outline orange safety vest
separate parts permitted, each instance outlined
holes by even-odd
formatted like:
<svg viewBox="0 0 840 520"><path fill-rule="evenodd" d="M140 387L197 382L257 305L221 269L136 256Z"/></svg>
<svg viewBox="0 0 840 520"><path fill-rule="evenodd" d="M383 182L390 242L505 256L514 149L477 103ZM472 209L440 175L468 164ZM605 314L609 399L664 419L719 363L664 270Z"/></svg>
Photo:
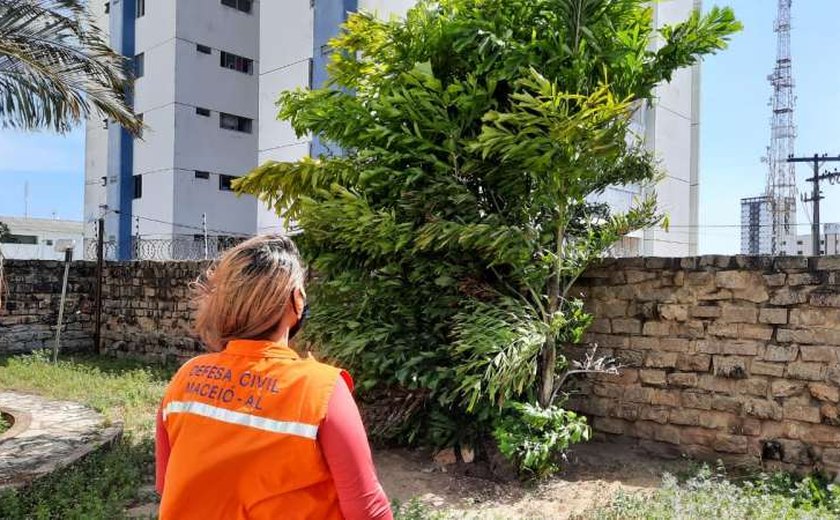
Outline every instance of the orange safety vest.
<svg viewBox="0 0 840 520"><path fill-rule="evenodd" d="M298 355L287 346L266 341L238 340L229 342L224 351L199 356L188 361L172 379L162 403L162 415L171 450L167 466L159 516L161 520L209 519L342 519L336 491L317 439L319 426L326 415L329 401L338 378L343 375L351 386L350 378L341 370Z"/></svg>

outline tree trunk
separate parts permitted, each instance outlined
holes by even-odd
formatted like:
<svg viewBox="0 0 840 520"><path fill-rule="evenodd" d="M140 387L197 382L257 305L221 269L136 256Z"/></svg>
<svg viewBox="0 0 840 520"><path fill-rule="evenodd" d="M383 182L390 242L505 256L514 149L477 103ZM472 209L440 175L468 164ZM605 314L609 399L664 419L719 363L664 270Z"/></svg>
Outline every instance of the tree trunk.
<svg viewBox="0 0 840 520"><path fill-rule="evenodd" d="M541 407L545 408L551 405L552 398L554 391L554 374L556 363L556 347L554 338L550 338L546 342L541 351L539 367L539 383L538 402Z"/></svg>
<svg viewBox="0 0 840 520"><path fill-rule="evenodd" d="M538 371L538 404L544 408L550 406L554 392L555 371L557 354L556 349L556 341L555 337L548 337L541 350ZM554 272L551 277L548 284L549 300L549 311L547 319L551 320L560 306L561 292L561 270L563 259L563 244L565 232L564 226L558 226L556 233L556 251L557 259Z"/></svg>

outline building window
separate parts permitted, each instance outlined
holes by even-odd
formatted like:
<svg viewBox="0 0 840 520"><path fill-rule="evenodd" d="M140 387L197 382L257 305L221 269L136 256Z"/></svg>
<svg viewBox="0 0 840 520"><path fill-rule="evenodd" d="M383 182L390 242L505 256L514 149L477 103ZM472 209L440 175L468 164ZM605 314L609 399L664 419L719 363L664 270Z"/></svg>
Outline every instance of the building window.
<svg viewBox="0 0 840 520"><path fill-rule="evenodd" d="M139 53L134 58L134 68L135 78L140 78L144 76L144 72L145 66L144 61L144 53Z"/></svg>
<svg viewBox="0 0 840 520"><path fill-rule="evenodd" d="M314 61L311 57L308 61L308 84L310 89L314 89Z"/></svg>
<svg viewBox="0 0 840 520"><path fill-rule="evenodd" d="M195 178L200 179L209 179L210 174L206 171L200 171L196 170L194 173Z"/></svg>
<svg viewBox="0 0 840 520"><path fill-rule="evenodd" d="M110 2L105 2L104 7L104 12L105 14L109 14L110 12Z"/></svg>
<svg viewBox="0 0 840 520"><path fill-rule="evenodd" d="M45 245L49 246L53 246L53 240L51 239L45 239Z"/></svg>
<svg viewBox="0 0 840 520"><path fill-rule="evenodd" d="M252 7L252 0L221 0L221 4L232 8L236 9L245 13L251 13Z"/></svg>
<svg viewBox="0 0 840 520"><path fill-rule="evenodd" d="M133 199L138 199L142 197L142 175L135 175L133 178Z"/></svg>
<svg viewBox="0 0 840 520"><path fill-rule="evenodd" d="M206 108L200 107L196 107L195 110L196 114L201 116L208 117L210 116L210 110Z"/></svg>
<svg viewBox="0 0 840 520"><path fill-rule="evenodd" d="M234 115L220 112L220 127L224 129L232 130L245 133L252 133L252 121L251 119Z"/></svg>
<svg viewBox="0 0 840 520"><path fill-rule="evenodd" d="M210 55L212 51L211 47L204 45L200 44L196 44L196 48L197 52L198 52Z"/></svg>
<svg viewBox="0 0 840 520"><path fill-rule="evenodd" d="M33 235L6 234L0 238L0 242L10 244L33 245L38 245L38 237Z"/></svg>
<svg viewBox="0 0 840 520"><path fill-rule="evenodd" d="M801 251L797 251L797 255L801 256L803 255L803 251L799 250Z"/></svg>
<svg viewBox="0 0 840 520"><path fill-rule="evenodd" d="M144 17L145 13L145 0L136 0L136 18Z"/></svg>
<svg viewBox="0 0 840 520"><path fill-rule="evenodd" d="M219 175L219 190L224 191L232 191L231 183L238 177L226 175Z"/></svg>
<svg viewBox="0 0 840 520"><path fill-rule="evenodd" d="M223 51L220 51L220 66L226 68L248 74L253 74L253 60L247 58Z"/></svg>

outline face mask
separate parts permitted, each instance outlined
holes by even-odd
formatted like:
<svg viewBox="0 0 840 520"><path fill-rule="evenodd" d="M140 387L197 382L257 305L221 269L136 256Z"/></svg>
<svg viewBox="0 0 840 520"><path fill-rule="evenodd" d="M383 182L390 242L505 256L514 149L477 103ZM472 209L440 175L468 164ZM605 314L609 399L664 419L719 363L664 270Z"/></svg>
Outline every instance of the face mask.
<svg viewBox="0 0 840 520"><path fill-rule="evenodd" d="M303 326L310 313L308 301L304 306L303 310L299 319L297 323L289 329L289 340L293 339Z"/></svg>

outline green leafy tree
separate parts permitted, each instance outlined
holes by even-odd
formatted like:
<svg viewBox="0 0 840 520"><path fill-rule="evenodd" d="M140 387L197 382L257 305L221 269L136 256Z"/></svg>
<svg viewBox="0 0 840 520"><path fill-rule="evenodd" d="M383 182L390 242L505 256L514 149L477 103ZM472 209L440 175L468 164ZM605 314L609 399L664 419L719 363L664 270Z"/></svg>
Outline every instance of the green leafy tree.
<svg viewBox="0 0 840 520"><path fill-rule="evenodd" d="M584 367L569 367L558 347L579 342L591 318L569 291L580 273L628 232L663 222L654 195L640 198L628 212L617 214L593 200L610 185L649 184L658 178L656 162L632 134L632 115L638 107L653 100L655 87L706 55L724 48L729 37L740 28L730 9L716 7L676 25L655 29L650 4L640 0L421 0L403 20L381 21L366 13L350 14L340 35L331 42L330 83L323 89L283 92L279 100L280 118L290 121L298 135L316 135L342 149L342 154L263 165L237 184L240 191L257 194L303 228L302 246L319 278L313 290L314 313L308 336L327 354L350 366L364 388L385 387L408 393L394 416L415 418L393 433L449 445L485 432L507 401L534 402L547 411L558 397L558 383L570 372L602 366L602 359Z"/></svg>
<svg viewBox="0 0 840 520"><path fill-rule="evenodd" d="M47 129L64 133L88 116L97 113L112 119L135 134L140 132L142 123L126 103L125 92L129 84L125 59L109 47L106 36L93 22L82 0L0 0L0 128L18 128L26 130Z"/></svg>

